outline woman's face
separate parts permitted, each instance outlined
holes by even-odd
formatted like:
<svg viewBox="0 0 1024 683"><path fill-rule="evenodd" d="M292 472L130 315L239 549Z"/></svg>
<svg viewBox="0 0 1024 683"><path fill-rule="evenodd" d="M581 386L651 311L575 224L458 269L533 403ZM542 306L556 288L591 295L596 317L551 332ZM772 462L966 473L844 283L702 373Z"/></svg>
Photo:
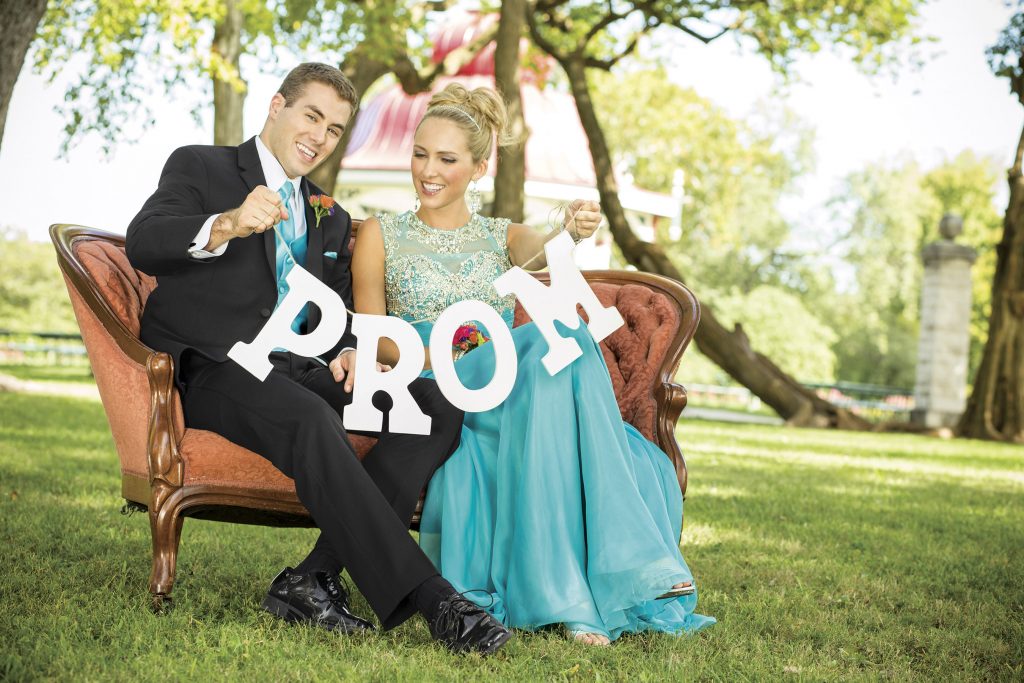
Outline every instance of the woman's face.
<svg viewBox="0 0 1024 683"><path fill-rule="evenodd" d="M464 202L464 196L470 181L479 178L486 169L486 160L477 163L473 161L468 145L468 136L455 122L433 116L422 122L415 135L411 166L412 179L422 207L435 210L450 206L456 202Z"/></svg>

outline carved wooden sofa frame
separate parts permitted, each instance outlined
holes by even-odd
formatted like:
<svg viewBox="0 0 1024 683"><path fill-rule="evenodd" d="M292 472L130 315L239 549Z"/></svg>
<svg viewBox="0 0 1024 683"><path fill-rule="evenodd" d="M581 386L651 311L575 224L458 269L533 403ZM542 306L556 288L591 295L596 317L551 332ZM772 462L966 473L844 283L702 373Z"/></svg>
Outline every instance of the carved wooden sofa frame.
<svg viewBox="0 0 1024 683"><path fill-rule="evenodd" d="M120 460L122 494L129 504L147 510L152 531L152 571L149 586L155 608L169 600L175 577L177 552L185 517L276 526L312 526L311 517L296 497L293 482L262 457L210 432L185 427L170 355L150 349L138 339L139 321L147 297L155 286L155 279L132 269L124 254L124 236L80 226L61 224L51 226L50 233L93 370ZM586 271L585 276L604 304L616 303L627 324L601 343L623 417L663 449L673 462L681 490L686 493L687 469L674 435L676 422L686 404L686 391L672 379L699 322L700 306L691 292L677 281L645 273L621 271ZM372 447L373 439L352 436L360 458ZM516 325L528 319L521 307L517 307ZM418 526L419 506L412 524ZM546 272L536 276L546 282Z"/></svg>

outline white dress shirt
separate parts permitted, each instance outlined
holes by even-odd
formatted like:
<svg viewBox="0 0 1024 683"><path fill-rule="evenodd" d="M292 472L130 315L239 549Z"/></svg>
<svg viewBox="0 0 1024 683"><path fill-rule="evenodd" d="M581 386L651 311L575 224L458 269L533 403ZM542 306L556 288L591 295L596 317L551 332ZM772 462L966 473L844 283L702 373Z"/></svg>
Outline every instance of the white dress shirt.
<svg viewBox="0 0 1024 683"><path fill-rule="evenodd" d="M255 142L267 187L277 192L287 181L293 183L293 193L290 201L286 208L294 221L296 237L306 233L305 212L302 204L301 177L288 178L282 166L258 135ZM206 220L189 247L188 252L192 258L202 260L222 255L226 250L228 241L212 251L207 251L203 248L209 242L213 223L221 214L214 214Z"/></svg>
<svg viewBox="0 0 1024 683"><path fill-rule="evenodd" d="M305 214L301 190L300 177L288 178L281 164L257 135L255 142L267 187L276 191L287 182L291 182L293 186L292 196L286 208L294 221L296 237L306 233ZM226 251L229 241L212 251L207 251L203 248L209 241L213 223L220 214L215 214L207 219L189 247L188 253L193 259L202 260L222 255ZM345 347L339 352L339 356L355 348ZM317 361L324 362L317 357Z"/></svg>

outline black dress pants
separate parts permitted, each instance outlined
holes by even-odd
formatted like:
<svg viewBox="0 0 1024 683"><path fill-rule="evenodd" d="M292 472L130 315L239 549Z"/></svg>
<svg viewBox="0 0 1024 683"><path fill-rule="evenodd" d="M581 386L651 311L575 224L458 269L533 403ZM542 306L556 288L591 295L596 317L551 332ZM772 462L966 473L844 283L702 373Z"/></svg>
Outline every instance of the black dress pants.
<svg viewBox="0 0 1024 683"><path fill-rule="evenodd" d="M408 528L419 495L432 474L457 447L463 413L446 401L434 381L419 378L409 388L422 411L432 418L431 433L425 436L381 432L379 441L361 463L357 457L342 422L342 413L353 398L319 361L276 351L270 358L274 368L263 383L233 361L219 363L193 356L184 359L181 375L184 392L183 405L187 426L212 431L269 459L281 471L294 480L298 497L313 517L335 557L341 561L386 629L397 626L415 612L409 594L437 571L409 534Z"/></svg>

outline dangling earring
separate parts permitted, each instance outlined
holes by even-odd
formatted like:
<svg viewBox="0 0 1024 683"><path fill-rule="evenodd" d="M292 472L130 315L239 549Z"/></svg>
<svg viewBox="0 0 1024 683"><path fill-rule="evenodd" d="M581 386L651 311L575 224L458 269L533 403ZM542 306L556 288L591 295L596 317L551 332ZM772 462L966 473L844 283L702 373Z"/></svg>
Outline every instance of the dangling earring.
<svg viewBox="0 0 1024 683"><path fill-rule="evenodd" d="M466 194L468 207L472 215L473 214L478 213L482 207L482 202L481 193L478 188L476 180L473 180L470 184L469 188Z"/></svg>
<svg viewBox="0 0 1024 683"><path fill-rule="evenodd" d="M413 211L415 212L418 211L421 205L420 197L419 196L417 192L415 195L415 199Z"/></svg>

